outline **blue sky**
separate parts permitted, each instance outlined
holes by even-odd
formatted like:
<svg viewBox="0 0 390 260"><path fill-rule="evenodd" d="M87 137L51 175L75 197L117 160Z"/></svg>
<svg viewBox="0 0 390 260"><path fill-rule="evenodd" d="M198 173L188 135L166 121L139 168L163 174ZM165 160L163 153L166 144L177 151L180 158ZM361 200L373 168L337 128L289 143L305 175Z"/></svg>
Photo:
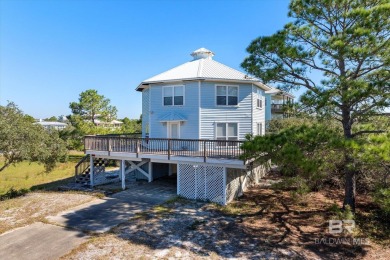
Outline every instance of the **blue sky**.
<svg viewBox="0 0 390 260"><path fill-rule="evenodd" d="M270 35L283 27L288 20L287 15L288 0L186 1L127 1L113 0L109 1L55 0L32 1L26 0L0 0L0 104L5 105L8 100L15 102L25 112L37 118L70 114L69 103L78 100L79 93L88 89L96 89L111 100L112 104L118 108L118 117L138 118L141 113L141 94L134 90L141 81L190 60L190 52L203 46L215 52L215 60L242 71L240 64L247 54L245 50L252 40L259 36Z"/></svg>

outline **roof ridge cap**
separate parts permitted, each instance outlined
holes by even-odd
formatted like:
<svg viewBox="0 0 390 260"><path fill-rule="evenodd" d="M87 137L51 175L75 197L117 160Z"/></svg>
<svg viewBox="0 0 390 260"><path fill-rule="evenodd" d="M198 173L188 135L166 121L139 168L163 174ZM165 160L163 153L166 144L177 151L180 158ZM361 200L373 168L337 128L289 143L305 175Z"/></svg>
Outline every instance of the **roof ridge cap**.
<svg viewBox="0 0 390 260"><path fill-rule="evenodd" d="M199 62L197 74L197 77L202 77L203 65L203 59L200 59Z"/></svg>

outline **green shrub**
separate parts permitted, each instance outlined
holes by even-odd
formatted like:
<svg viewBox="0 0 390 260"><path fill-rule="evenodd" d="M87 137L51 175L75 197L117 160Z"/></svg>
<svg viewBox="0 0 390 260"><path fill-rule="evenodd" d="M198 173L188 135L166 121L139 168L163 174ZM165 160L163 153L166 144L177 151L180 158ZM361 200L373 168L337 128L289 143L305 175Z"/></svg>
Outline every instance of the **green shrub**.
<svg viewBox="0 0 390 260"><path fill-rule="evenodd" d="M376 191L374 195L374 200L375 202L387 216L390 216L390 188L381 188Z"/></svg>

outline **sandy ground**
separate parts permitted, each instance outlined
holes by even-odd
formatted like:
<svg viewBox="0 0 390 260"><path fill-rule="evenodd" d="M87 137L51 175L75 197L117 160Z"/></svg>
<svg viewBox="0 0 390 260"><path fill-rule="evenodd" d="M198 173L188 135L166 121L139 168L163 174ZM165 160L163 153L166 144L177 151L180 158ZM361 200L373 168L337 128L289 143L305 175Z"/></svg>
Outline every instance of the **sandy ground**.
<svg viewBox="0 0 390 260"><path fill-rule="evenodd" d="M76 248L62 259L228 259L232 258L237 259L389 259L390 252L389 243L379 244L359 233L356 237L364 237L368 243L363 245L351 244L347 242L340 244L319 244L315 243L315 238L351 238L349 234L332 235L327 232L328 221L331 217L328 208L335 203L334 196L329 196L325 193L313 193L306 197L306 201L297 202L290 193L266 188L255 187L249 190L242 198L226 207L221 207L216 205L179 199L142 213L115 228L108 233L96 237Z"/></svg>
<svg viewBox="0 0 390 260"><path fill-rule="evenodd" d="M389 238L382 243L371 239L363 231L355 235L367 239L368 243L363 245L345 243L339 244L316 244L315 238L349 238L350 235L343 234L336 236L327 233L328 221L332 216L328 209L334 204L340 202L340 194L331 190L323 192L312 193L298 201L287 191L282 191L263 186L251 188L238 200L224 207L213 204L176 199L138 214L107 233L94 236L61 258L64 259L227 259L231 258L240 259L357 259L387 259L390 254ZM61 192L34 192L18 198L0 202L0 233L38 221L43 221L45 217L90 201L96 198L89 195ZM364 217L372 210L370 202L360 198L359 214ZM378 237L382 234L383 227L378 226Z"/></svg>
<svg viewBox="0 0 390 260"><path fill-rule="evenodd" d="M44 217L55 214L62 211L93 200L96 197L89 195L66 192L32 192L17 198L1 201L0 202L0 234L15 228L24 226L39 221L44 221Z"/></svg>

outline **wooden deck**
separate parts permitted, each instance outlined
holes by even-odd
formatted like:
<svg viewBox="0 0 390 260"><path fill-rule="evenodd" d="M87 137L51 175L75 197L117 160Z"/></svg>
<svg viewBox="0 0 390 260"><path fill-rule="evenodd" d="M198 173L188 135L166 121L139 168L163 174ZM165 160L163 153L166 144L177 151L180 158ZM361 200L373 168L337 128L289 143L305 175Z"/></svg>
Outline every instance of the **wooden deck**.
<svg viewBox="0 0 390 260"><path fill-rule="evenodd" d="M146 138L139 138L123 136L86 136L84 140L85 148L86 153L99 155L138 158L154 158L168 160L181 160L183 159L200 162L218 162L222 163L226 160L230 161L232 160L244 163L240 158L243 152L241 148L243 141L229 140L207 140L185 139Z"/></svg>

